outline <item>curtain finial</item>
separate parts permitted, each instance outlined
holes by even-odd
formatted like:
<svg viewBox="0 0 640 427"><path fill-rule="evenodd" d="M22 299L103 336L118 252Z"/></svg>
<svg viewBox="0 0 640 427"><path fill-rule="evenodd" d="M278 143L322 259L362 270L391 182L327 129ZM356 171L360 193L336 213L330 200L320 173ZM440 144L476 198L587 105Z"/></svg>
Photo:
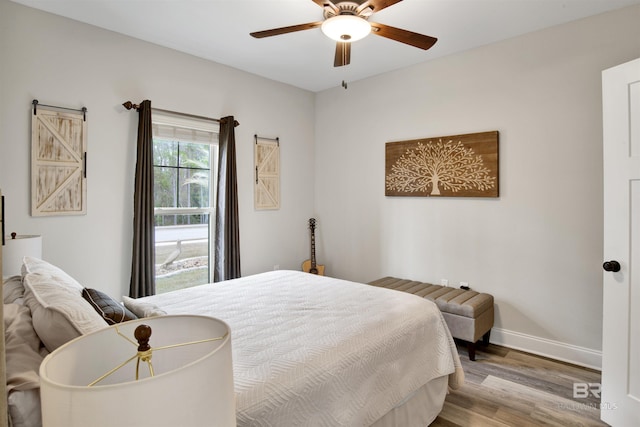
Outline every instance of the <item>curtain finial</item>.
<svg viewBox="0 0 640 427"><path fill-rule="evenodd" d="M233 120L233 127L236 127L240 125L240 124L236 119L235 121L234 116L227 116L220 119L220 123L223 123L228 121Z"/></svg>
<svg viewBox="0 0 640 427"><path fill-rule="evenodd" d="M133 109L138 110L140 106L139 104L133 104L131 101L127 101L122 104L127 110L129 110Z"/></svg>

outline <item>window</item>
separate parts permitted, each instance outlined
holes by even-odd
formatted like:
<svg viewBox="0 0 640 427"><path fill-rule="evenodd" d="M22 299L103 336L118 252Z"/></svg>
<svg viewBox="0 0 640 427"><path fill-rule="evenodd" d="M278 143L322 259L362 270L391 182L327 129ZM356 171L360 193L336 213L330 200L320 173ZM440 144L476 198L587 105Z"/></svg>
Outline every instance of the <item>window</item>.
<svg viewBox="0 0 640 427"><path fill-rule="evenodd" d="M213 252L211 246L214 233L215 181L218 159L218 123L210 120L192 118L187 116L154 111L152 115L154 160L154 187L156 294L201 284L212 282Z"/></svg>

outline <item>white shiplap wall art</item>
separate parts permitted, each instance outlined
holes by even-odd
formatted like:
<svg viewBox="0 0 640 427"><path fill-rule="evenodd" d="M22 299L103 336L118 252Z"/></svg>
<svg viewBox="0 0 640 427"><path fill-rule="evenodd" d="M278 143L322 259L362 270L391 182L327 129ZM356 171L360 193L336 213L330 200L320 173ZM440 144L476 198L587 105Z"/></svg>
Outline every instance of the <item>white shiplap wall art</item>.
<svg viewBox="0 0 640 427"><path fill-rule="evenodd" d="M254 157L255 167L254 200L254 206L256 210L274 210L280 208L280 167L279 138L272 139L259 137L255 135Z"/></svg>
<svg viewBox="0 0 640 427"><path fill-rule="evenodd" d="M31 182L32 216L75 215L86 215L87 207L86 196L87 192L86 163L87 134L86 111L61 111L54 107L47 108L34 102L34 107L32 119L32 151Z"/></svg>

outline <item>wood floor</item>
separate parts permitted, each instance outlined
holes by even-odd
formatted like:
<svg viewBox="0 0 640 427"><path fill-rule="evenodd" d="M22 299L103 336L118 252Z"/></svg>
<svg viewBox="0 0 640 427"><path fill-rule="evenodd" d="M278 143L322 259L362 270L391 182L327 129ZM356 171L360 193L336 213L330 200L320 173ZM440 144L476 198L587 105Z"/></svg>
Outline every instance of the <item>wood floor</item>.
<svg viewBox="0 0 640 427"><path fill-rule="evenodd" d="M431 426L456 427L479 426L483 427L500 426L518 427L533 426L608 426L599 419L599 400L592 396L588 398L573 398L574 383L600 383L600 372L509 349L491 344L486 347L478 346L475 362L469 361L464 345L457 345L465 373L465 385L449 394L446 398L443 410Z"/></svg>

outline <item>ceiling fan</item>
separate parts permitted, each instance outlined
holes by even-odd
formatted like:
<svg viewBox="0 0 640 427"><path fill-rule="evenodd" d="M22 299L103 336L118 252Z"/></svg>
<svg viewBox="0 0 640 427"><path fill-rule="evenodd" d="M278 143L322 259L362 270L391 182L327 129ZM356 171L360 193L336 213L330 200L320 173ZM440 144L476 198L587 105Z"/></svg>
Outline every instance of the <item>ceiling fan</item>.
<svg viewBox="0 0 640 427"><path fill-rule="evenodd" d="M367 21L371 15L403 0L311 0L324 9L324 20L320 21L249 33L256 38L262 38L321 27L322 31L329 37L337 42L334 60L334 68L350 64L351 42L359 40L365 37L370 33L426 50L433 46L437 40L436 38L378 23Z"/></svg>

